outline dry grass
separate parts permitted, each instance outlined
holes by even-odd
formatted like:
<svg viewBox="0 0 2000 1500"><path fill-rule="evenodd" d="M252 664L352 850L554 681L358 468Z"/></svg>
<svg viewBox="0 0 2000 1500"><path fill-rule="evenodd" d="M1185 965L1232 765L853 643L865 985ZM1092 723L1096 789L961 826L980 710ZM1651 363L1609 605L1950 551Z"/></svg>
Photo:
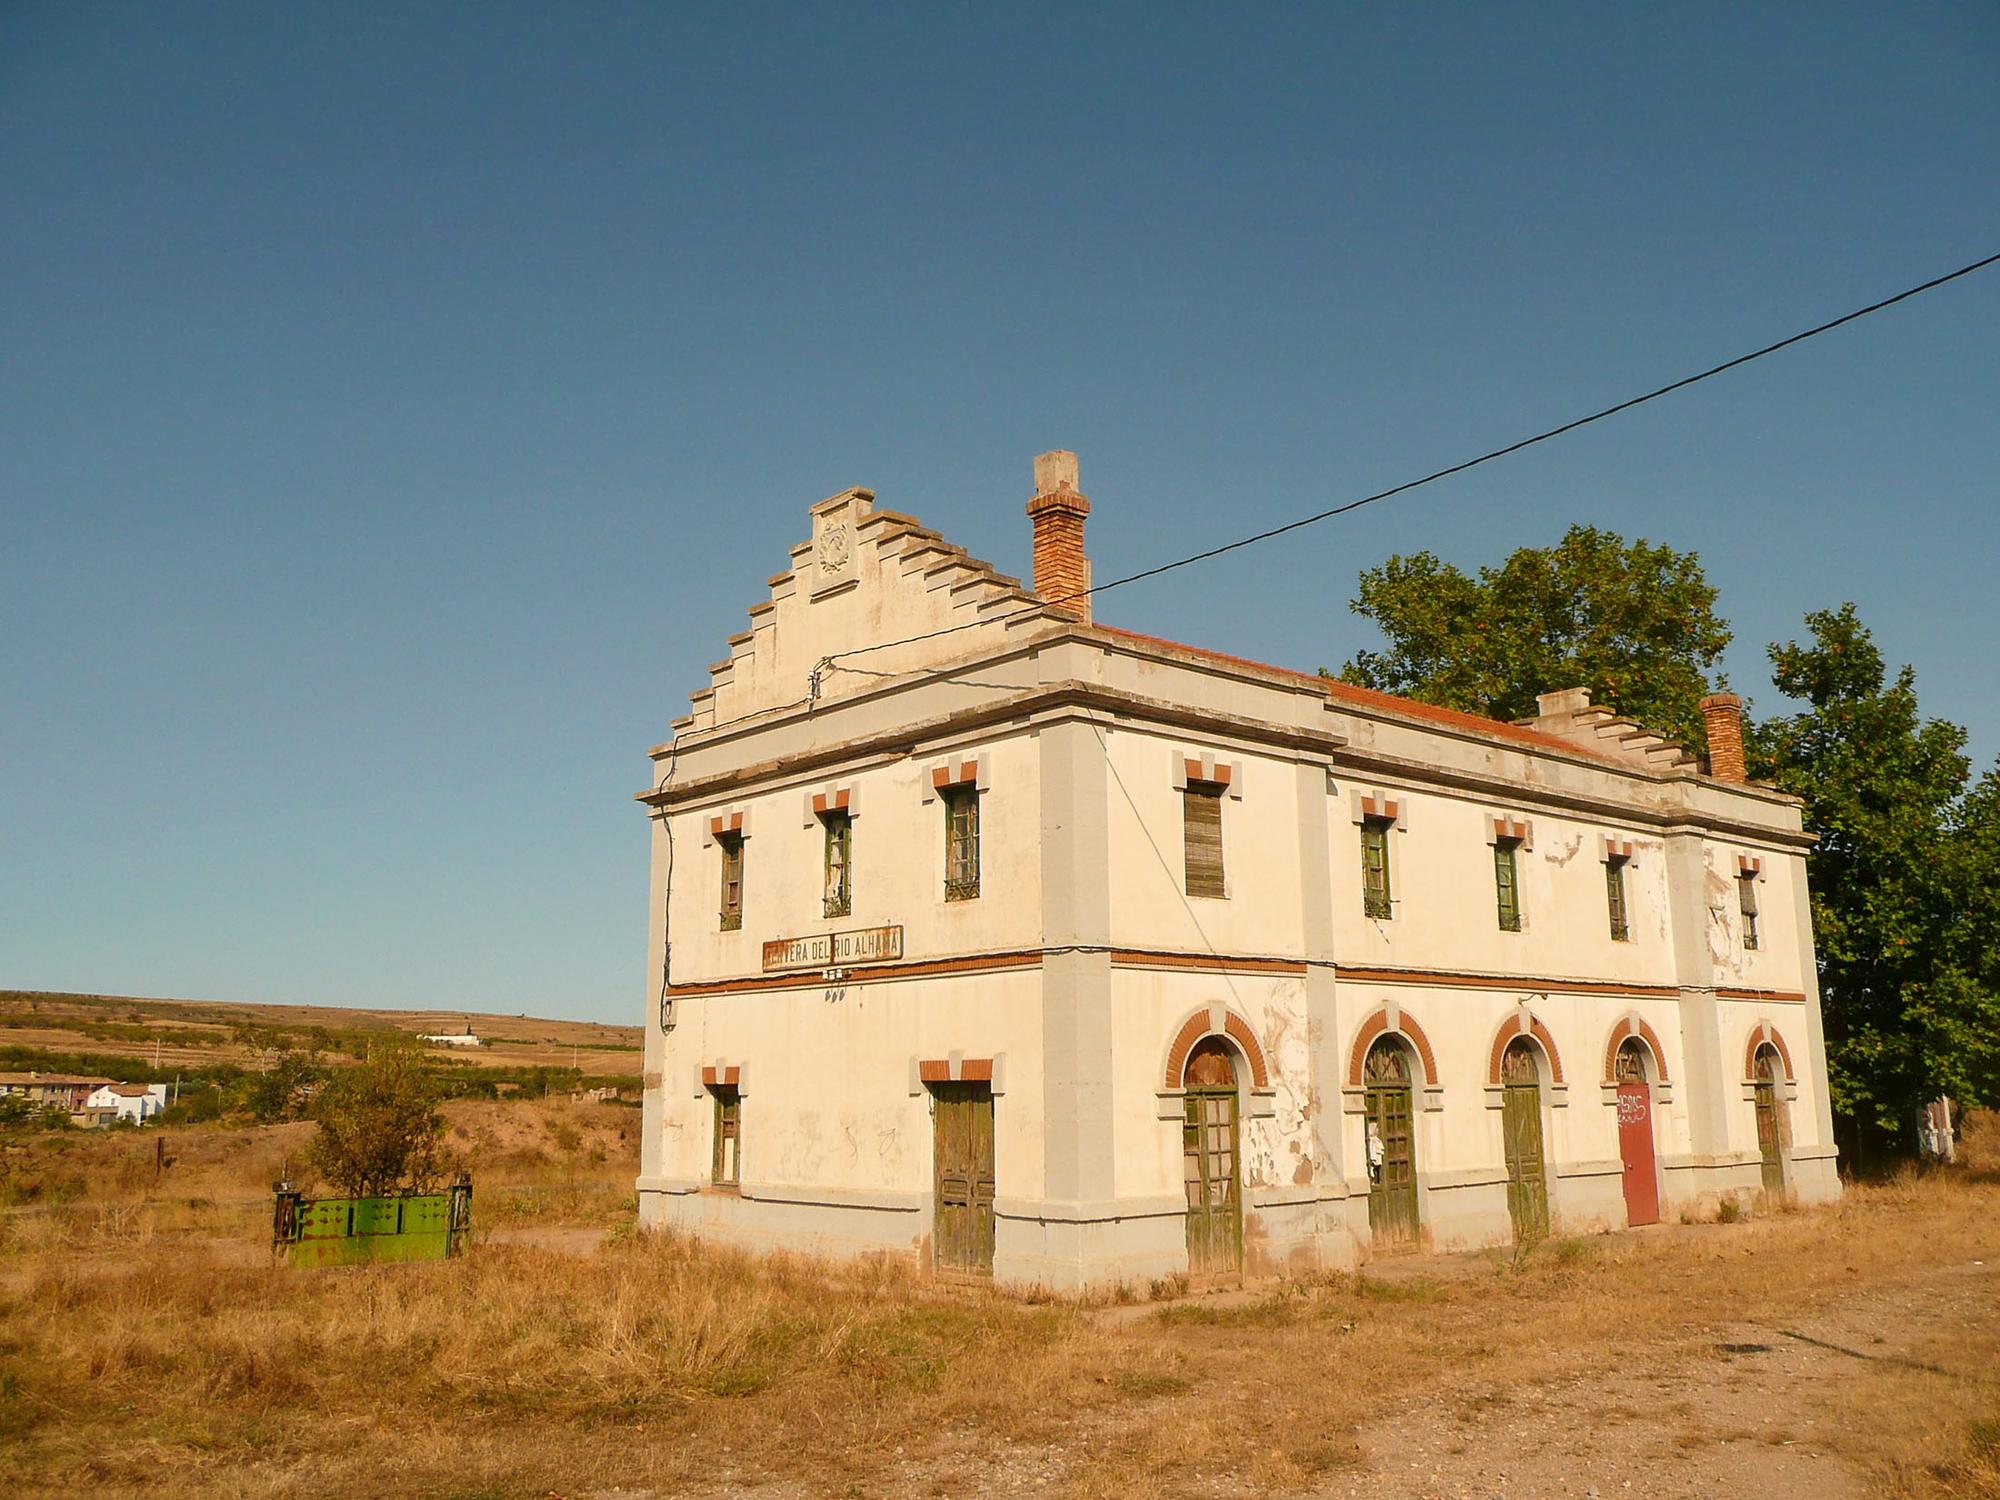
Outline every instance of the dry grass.
<svg viewBox="0 0 2000 1500"><path fill-rule="evenodd" d="M770 1481L815 1494L929 1493L978 1474L972 1489L1101 1496L1302 1490L1354 1460L1357 1427L1388 1404L1426 1394L1474 1404L1650 1348L1659 1358L1704 1357L1719 1326L1750 1310L1785 1317L2000 1249L2000 1187L1935 1178L1861 1190L1835 1210L1549 1245L1526 1259L1469 1258L1374 1276L1325 1276L1227 1298L1090 1307L939 1288L896 1263L830 1266L794 1258L749 1258L668 1236L618 1236L588 1257L492 1245L459 1262L313 1274L228 1264L210 1249L106 1215L72 1222L62 1244L11 1228L0 1250L0 1433L15 1475L48 1486L285 1496L347 1485L366 1493L544 1495L651 1486L667 1492ZM1974 1421L2000 1414L1991 1318L1968 1386L1917 1368L1859 1361L1828 1396L1899 1416L1851 1426L1844 1454L1904 1500L1991 1493L1996 1432Z"/></svg>
<svg viewBox="0 0 2000 1500"><path fill-rule="evenodd" d="M113 1131L23 1131L0 1137L0 1215L11 1221L14 1243L94 1241L109 1223L121 1235L178 1233L215 1239L240 1252L254 1249L270 1219L272 1182L305 1175L304 1150L314 1128L309 1122L257 1127L186 1126ZM521 1224L610 1226L633 1216L640 1111L628 1106L555 1098L543 1100L450 1100L443 1106L449 1148L475 1172L475 1219L484 1228Z"/></svg>
<svg viewBox="0 0 2000 1500"><path fill-rule="evenodd" d="M1985 1180L2000 1181L2000 1110L1971 1111L1962 1120L1959 1147L1960 1162L1969 1174Z"/></svg>

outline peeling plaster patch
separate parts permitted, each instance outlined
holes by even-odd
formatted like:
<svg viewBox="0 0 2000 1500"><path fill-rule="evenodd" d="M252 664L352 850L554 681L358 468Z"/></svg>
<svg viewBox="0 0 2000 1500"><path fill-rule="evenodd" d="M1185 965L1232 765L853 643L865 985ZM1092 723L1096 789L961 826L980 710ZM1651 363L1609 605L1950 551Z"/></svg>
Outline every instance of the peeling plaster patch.
<svg viewBox="0 0 2000 1500"><path fill-rule="evenodd" d="M1705 869L1705 887L1709 917L1707 940L1712 961L1739 973L1741 968L1740 957L1736 954L1732 928L1729 920L1731 889L1728 882L1711 866Z"/></svg>
<svg viewBox="0 0 2000 1500"><path fill-rule="evenodd" d="M1313 1178L1313 1162L1308 1158L1302 1158L1295 1168L1291 1179L1294 1185L1302 1186L1310 1184Z"/></svg>
<svg viewBox="0 0 2000 1500"><path fill-rule="evenodd" d="M1284 1142L1295 1155L1302 1149L1298 1139L1307 1129L1311 1081L1305 991L1302 981L1275 985L1266 1003L1259 1040L1264 1049L1274 1090L1272 1118L1256 1122L1259 1128L1246 1134L1245 1180L1262 1186L1283 1183L1290 1174L1286 1171L1279 1142Z"/></svg>
<svg viewBox="0 0 2000 1500"><path fill-rule="evenodd" d="M1583 847L1584 841L1583 835L1579 834L1565 844L1550 850L1544 856L1548 862L1558 867L1565 867Z"/></svg>

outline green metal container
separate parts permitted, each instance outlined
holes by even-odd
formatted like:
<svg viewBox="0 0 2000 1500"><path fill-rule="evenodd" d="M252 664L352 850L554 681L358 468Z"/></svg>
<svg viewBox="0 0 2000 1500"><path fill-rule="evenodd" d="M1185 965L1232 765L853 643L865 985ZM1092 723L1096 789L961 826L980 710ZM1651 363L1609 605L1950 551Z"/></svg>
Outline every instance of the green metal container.
<svg viewBox="0 0 2000 1500"><path fill-rule="evenodd" d="M444 1259L462 1252L470 1231L471 1178L462 1176L446 1192L358 1198L306 1199L288 1183L276 1184L273 1242L274 1256L297 1268Z"/></svg>

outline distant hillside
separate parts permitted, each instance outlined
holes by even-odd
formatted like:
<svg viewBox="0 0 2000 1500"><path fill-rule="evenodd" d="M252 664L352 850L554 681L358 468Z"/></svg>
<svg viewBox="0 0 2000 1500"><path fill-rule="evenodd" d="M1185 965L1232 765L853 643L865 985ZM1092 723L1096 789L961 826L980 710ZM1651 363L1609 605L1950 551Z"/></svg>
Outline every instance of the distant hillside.
<svg viewBox="0 0 2000 1500"><path fill-rule="evenodd" d="M33 1066L29 1052L142 1060L162 1067L259 1066L278 1048L317 1049L332 1056L364 1054L371 1035L391 1030L413 1033L459 1033L469 1025L483 1043L477 1048L437 1048L439 1054L472 1066L577 1068L587 1075L638 1077L642 1070L643 1028L584 1021L495 1016L459 1011L372 1009L0 990L0 1063L0 1068Z"/></svg>

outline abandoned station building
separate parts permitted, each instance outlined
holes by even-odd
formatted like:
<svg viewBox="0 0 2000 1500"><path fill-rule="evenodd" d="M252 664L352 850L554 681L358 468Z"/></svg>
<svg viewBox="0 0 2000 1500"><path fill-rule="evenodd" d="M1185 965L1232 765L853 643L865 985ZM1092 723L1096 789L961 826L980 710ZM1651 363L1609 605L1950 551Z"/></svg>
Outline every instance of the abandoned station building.
<svg viewBox="0 0 2000 1500"><path fill-rule="evenodd" d="M1759 1191L1820 1199L1838 1193L1798 802L1745 779L1737 700L1707 699L1708 764L1555 683L1532 722L1501 723L1095 623L1075 455L1056 451L1035 460L1032 592L858 488L828 498L654 762L651 957L657 1003L647 1035L641 1219L749 1246L913 1255L934 1267L1062 1288L1191 1273L1346 1265L1402 1245L1467 1246L1629 1224Z"/></svg>

